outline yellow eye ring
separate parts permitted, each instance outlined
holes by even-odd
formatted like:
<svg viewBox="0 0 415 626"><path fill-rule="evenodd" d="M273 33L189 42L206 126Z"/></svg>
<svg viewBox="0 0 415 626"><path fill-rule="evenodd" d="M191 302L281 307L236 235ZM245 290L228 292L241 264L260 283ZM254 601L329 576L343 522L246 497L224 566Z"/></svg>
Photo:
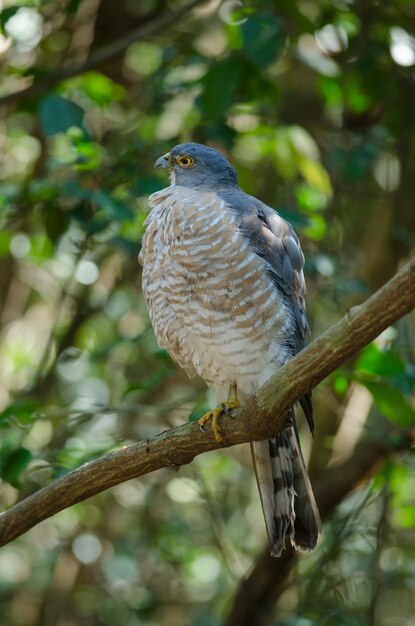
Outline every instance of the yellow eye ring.
<svg viewBox="0 0 415 626"><path fill-rule="evenodd" d="M195 162L193 158L187 155L183 156L182 156L177 159L177 162L181 167L188 168L194 165Z"/></svg>

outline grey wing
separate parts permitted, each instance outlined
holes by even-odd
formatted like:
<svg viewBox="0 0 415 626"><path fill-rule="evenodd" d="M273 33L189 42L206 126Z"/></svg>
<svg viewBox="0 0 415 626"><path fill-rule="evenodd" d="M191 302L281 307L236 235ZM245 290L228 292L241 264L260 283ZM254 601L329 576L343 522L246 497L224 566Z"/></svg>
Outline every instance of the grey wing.
<svg viewBox="0 0 415 626"><path fill-rule="evenodd" d="M306 315L305 298L306 288L303 270L304 266L304 259L299 240L291 225L274 210L255 198L240 191L218 192L231 209L235 211L239 219L239 228L249 240L254 250L266 263L267 270L280 294L284 298L292 313L295 324L294 332L292 337L287 338L287 346L293 357L305 346L305 337L310 333ZM311 394L307 394L300 401L302 407L312 432L314 431L314 424L311 399Z"/></svg>

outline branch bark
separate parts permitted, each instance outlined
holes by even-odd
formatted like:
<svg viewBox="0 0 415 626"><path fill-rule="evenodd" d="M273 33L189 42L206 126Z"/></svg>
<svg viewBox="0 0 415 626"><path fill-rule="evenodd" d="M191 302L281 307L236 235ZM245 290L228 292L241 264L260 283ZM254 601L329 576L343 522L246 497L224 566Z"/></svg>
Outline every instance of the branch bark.
<svg viewBox="0 0 415 626"><path fill-rule="evenodd" d="M164 28L173 24L198 5L201 4L207 0L193 0L175 11L169 11L138 27L126 35L112 42L93 53L82 63L67 66L55 71L40 79L34 80L32 84L18 91L0 96L0 105L11 104L30 97L37 97L66 79L72 78L82 73L100 65L119 55L127 49L132 43L155 34Z"/></svg>
<svg viewBox="0 0 415 626"><path fill-rule="evenodd" d="M364 303L351 309L340 321L279 370L267 382L255 395L251 396L243 407L234 414L237 419L223 420L223 432L227 446L269 438L284 428L285 417L290 407L340 365L377 336L395 321L411 311L415 306L415 257L387 283ZM191 462L196 455L221 447L214 438L210 429L205 433L200 432L197 424L192 422L114 452L84 465L0 514L0 546L13 540L43 520L64 509L122 482L168 466L179 466Z"/></svg>

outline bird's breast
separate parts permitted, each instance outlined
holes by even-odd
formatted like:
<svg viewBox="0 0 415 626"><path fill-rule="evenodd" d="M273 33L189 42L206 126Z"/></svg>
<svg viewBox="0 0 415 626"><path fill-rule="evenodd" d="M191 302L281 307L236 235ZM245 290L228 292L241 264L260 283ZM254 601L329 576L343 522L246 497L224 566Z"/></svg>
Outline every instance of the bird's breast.
<svg viewBox="0 0 415 626"><path fill-rule="evenodd" d="M172 187L170 193L160 192L151 198L153 209L148 219L140 259L143 265L143 290L158 340L186 370L185 362L190 361L197 373L210 383L225 376L231 380L252 379L260 374L273 358L272 350L273 338L284 333L287 315L281 298L265 270L263 260L257 255L239 229L234 212L228 208L223 200L216 193L196 193L188 189Z"/></svg>

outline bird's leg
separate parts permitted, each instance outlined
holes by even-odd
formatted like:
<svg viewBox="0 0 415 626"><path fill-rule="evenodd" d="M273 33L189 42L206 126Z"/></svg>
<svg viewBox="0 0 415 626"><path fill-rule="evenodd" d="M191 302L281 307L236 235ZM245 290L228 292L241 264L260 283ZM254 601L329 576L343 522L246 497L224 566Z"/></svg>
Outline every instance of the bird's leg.
<svg viewBox="0 0 415 626"><path fill-rule="evenodd" d="M228 399L227 401L223 402L214 409L204 414L198 421L201 430L205 430L204 427L206 423L209 419L212 419L212 429L217 442L221 442L224 440L218 420L223 413L230 415L230 410L240 407L240 402L237 396L237 388L236 383L231 383L229 390Z"/></svg>
<svg viewBox="0 0 415 626"><path fill-rule="evenodd" d="M237 395L237 387L236 383L231 383L229 389L227 401L221 404L224 413L231 417L233 417L229 411L235 408L239 408L241 405Z"/></svg>

